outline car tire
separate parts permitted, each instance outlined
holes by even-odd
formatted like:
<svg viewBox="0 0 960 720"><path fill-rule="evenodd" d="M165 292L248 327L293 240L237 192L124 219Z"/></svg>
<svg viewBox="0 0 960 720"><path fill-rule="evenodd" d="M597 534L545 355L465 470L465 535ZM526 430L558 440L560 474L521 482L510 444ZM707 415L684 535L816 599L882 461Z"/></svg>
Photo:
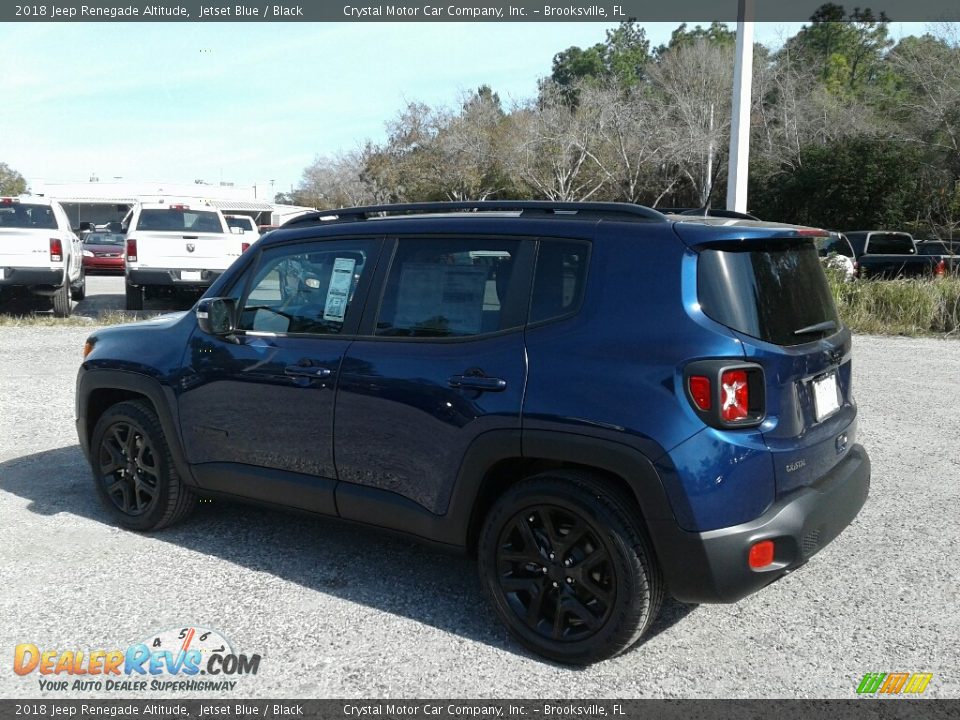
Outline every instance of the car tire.
<svg viewBox="0 0 960 720"><path fill-rule="evenodd" d="M80 276L77 283L71 287L72 298L77 301L80 301L84 299L86 295L86 275L85 270L81 270Z"/></svg>
<svg viewBox="0 0 960 720"><path fill-rule="evenodd" d="M90 458L97 493L105 507L119 524L132 530L145 531L166 527L183 519L196 505L196 494L183 483L173 462L168 443L156 414L150 406L141 401L125 401L108 408L97 422L91 437Z"/></svg>
<svg viewBox="0 0 960 720"><path fill-rule="evenodd" d="M529 478L509 487L486 515L478 545L478 563L482 589L513 637L533 652L562 663L583 665L613 657L634 645L658 615L665 586L638 513L626 496L588 473L573 471L554 471Z"/></svg>
<svg viewBox="0 0 960 720"><path fill-rule="evenodd" d="M128 282L126 285L126 310L131 311L139 311L143 310L144 300L144 291L142 287L131 286Z"/></svg>
<svg viewBox="0 0 960 720"><path fill-rule="evenodd" d="M55 291L52 297L52 307L54 316L60 318L65 318L70 316L72 308L71 297L71 287L68 278L63 285Z"/></svg>

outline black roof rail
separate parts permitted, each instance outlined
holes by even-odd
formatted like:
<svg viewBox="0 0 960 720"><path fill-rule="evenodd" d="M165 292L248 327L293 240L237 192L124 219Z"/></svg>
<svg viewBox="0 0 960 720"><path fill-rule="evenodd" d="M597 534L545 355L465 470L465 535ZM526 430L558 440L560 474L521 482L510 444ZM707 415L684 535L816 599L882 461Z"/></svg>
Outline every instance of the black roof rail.
<svg viewBox="0 0 960 720"><path fill-rule="evenodd" d="M323 221L334 222L362 221L374 216L444 213L462 211L487 212L520 211L521 217L560 217L586 219L613 219L644 222L663 222L667 219L662 213L640 205L610 202L565 202L497 200L493 201L464 201L388 204L326 210L307 213L287 221L282 227L288 227Z"/></svg>

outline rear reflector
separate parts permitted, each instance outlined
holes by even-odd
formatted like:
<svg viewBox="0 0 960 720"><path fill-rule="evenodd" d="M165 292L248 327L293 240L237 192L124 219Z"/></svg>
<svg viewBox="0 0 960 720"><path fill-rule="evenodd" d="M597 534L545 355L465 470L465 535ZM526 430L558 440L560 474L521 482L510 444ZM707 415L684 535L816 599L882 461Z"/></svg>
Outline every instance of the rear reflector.
<svg viewBox="0 0 960 720"><path fill-rule="evenodd" d="M137 242L135 238L128 238L126 241L126 246L127 262L137 262Z"/></svg>
<svg viewBox="0 0 960 720"><path fill-rule="evenodd" d="M749 550L748 561L750 568L755 569L761 569L772 564L774 560L774 554L775 546L773 541L769 540L765 540L754 544Z"/></svg>
<svg viewBox="0 0 960 720"><path fill-rule="evenodd" d="M700 410L707 411L712 407L712 397L711 384L709 378L702 376L691 376L688 381L690 395L696 405Z"/></svg>
<svg viewBox="0 0 960 720"><path fill-rule="evenodd" d="M50 258L51 262L61 262L63 258L62 244L60 239L56 238L50 238L49 245L50 243Z"/></svg>
<svg viewBox="0 0 960 720"><path fill-rule="evenodd" d="M935 275L942 276L946 274L946 265L945 260L941 259L939 263L935 266Z"/></svg>
<svg viewBox="0 0 960 720"><path fill-rule="evenodd" d="M728 370L723 373L721 378L722 388L722 398L721 415L722 419L728 422L733 422L747 418L749 411L749 394L746 370Z"/></svg>

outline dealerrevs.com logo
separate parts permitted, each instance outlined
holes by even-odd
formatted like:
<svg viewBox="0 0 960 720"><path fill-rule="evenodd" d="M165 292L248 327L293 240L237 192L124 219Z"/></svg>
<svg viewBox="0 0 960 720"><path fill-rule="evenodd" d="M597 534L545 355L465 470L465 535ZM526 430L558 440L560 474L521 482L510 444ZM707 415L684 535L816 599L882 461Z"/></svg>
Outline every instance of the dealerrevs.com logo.
<svg viewBox="0 0 960 720"><path fill-rule="evenodd" d="M261 654L237 654L227 639L218 631L200 627L183 627L152 634L142 641L124 648L106 649L46 649L32 643L22 643L15 646L13 670L19 676L36 676L41 691L231 691L237 686L237 677L258 674Z"/></svg>

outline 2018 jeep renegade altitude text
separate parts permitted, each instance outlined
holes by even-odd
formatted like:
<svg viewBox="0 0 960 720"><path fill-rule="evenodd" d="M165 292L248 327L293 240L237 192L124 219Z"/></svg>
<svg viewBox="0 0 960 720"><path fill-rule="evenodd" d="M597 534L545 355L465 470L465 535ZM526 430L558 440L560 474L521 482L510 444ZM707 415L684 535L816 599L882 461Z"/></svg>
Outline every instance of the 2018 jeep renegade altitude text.
<svg viewBox="0 0 960 720"><path fill-rule="evenodd" d="M263 237L218 279L191 312L98 331L89 338L77 385L77 428L101 498L118 523L134 530L152 530L180 521L202 495L229 495L396 530L476 554L483 589L510 632L529 649L555 660L583 664L618 654L635 643L654 620L665 591L685 602L733 602L795 569L837 536L855 518L869 491L870 463L856 439L856 409L851 388L851 336L839 322L813 242L823 231L751 221L667 216L638 206L596 203L486 202L356 208L306 215Z"/></svg>

